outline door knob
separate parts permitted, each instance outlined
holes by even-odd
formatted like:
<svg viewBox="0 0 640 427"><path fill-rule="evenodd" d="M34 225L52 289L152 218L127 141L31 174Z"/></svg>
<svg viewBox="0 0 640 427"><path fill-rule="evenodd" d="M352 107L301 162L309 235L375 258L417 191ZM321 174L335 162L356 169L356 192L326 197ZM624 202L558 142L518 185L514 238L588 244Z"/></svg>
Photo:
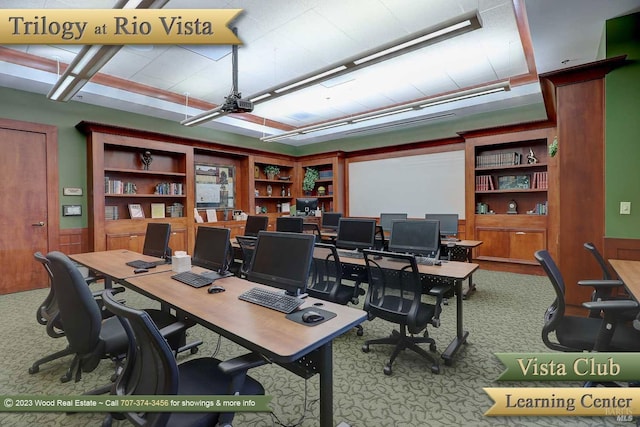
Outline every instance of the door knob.
<svg viewBox="0 0 640 427"><path fill-rule="evenodd" d="M32 226L43 227L45 226L45 222L43 221L41 221L37 223L33 223Z"/></svg>

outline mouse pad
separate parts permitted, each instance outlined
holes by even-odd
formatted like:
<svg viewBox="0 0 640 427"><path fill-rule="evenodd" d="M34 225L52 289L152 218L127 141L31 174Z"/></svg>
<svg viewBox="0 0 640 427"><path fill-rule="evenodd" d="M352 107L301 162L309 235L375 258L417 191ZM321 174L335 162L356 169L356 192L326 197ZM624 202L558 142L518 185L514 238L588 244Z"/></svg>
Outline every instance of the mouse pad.
<svg viewBox="0 0 640 427"><path fill-rule="evenodd" d="M286 318L300 324L307 326L316 326L325 322L337 316L336 313L331 312L315 307L309 307L304 309L296 311L287 315L286 314ZM305 323L302 319L303 314L308 311L313 311L318 313L325 317L323 320L313 323Z"/></svg>

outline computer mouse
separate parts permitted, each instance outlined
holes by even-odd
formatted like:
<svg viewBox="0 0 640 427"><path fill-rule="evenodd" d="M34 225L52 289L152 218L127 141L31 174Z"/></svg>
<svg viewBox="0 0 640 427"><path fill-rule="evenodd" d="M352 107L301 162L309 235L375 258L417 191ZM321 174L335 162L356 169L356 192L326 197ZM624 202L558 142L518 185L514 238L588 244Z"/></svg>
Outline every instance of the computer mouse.
<svg viewBox="0 0 640 427"><path fill-rule="evenodd" d="M208 293L212 294L213 293L219 293L225 291L225 288L219 285L213 285L209 287L208 292Z"/></svg>
<svg viewBox="0 0 640 427"><path fill-rule="evenodd" d="M324 320L324 316L317 312L313 311L306 311L302 316L302 318L303 322L308 323L315 323Z"/></svg>
<svg viewBox="0 0 640 427"><path fill-rule="evenodd" d="M134 270L134 274L144 273L149 271L148 269L144 268L138 268Z"/></svg>
<svg viewBox="0 0 640 427"><path fill-rule="evenodd" d="M440 260L435 260L433 264L433 265L437 266L441 266L442 265L442 261Z"/></svg>

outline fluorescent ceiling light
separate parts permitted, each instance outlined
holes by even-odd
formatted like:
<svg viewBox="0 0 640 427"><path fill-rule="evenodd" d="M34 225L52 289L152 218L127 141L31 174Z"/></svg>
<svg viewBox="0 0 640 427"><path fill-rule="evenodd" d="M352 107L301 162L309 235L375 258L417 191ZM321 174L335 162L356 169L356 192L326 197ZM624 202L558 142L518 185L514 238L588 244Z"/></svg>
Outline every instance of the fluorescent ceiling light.
<svg viewBox="0 0 640 427"><path fill-rule="evenodd" d="M274 90L275 93L281 93L289 90L293 88L301 86L311 82L347 69L346 65L342 65L337 67L320 73L288 85Z"/></svg>
<svg viewBox="0 0 640 427"><path fill-rule="evenodd" d="M362 121L371 120L391 115L396 114L397 114L413 110L415 109L412 107L408 107L406 108L401 109L397 110L394 110L382 113L357 119L350 121L353 123L357 123Z"/></svg>
<svg viewBox="0 0 640 427"><path fill-rule="evenodd" d="M222 106L220 106L215 109L207 111L195 116L193 116L180 122L183 126L193 126L201 124L212 119L217 116L221 114Z"/></svg>

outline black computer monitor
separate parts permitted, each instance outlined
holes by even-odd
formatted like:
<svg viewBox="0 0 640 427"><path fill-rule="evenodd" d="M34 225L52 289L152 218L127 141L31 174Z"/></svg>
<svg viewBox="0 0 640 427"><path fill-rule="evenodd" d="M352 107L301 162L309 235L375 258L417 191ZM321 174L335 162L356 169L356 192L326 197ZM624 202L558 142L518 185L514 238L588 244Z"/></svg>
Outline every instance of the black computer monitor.
<svg viewBox="0 0 640 427"><path fill-rule="evenodd" d="M281 232L286 232L303 233L303 227L304 219L301 217L278 217L276 220L276 231Z"/></svg>
<svg viewBox="0 0 640 427"><path fill-rule="evenodd" d="M322 216L322 228L329 229L337 230L339 221L342 216L342 212L324 212Z"/></svg>
<svg viewBox="0 0 640 427"><path fill-rule="evenodd" d="M160 258L165 258L169 257L169 240L171 232L171 225L168 223L151 223L150 221L147 225L143 250L143 254Z"/></svg>
<svg viewBox="0 0 640 427"><path fill-rule="evenodd" d="M458 236L458 224L459 218L458 214L425 214L425 219L438 220L440 223L440 232L441 236Z"/></svg>
<svg viewBox="0 0 640 427"><path fill-rule="evenodd" d="M268 224L268 216L263 216L251 215L247 217L244 234L246 236L250 236L257 237L259 231L267 230Z"/></svg>
<svg viewBox="0 0 640 427"><path fill-rule="evenodd" d="M439 221L435 220L420 219L416 220L406 220L394 221L388 249L392 252L408 253L421 256L433 257L437 257L440 249L440 236Z"/></svg>
<svg viewBox="0 0 640 427"><path fill-rule="evenodd" d="M260 231L247 277L248 280L284 290L288 295L299 295L305 293L313 255L315 236L309 234Z"/></svg>
<svg viewBox="0 0 640 427"><path fill-rule="evenodd" d="M190 262L194 265L221 273L226 273L229 267L230 229L226 228L216 227L200 226L197 230L194 253Z"/></svg>
<svg viewBox="0 0 640 427"><path fill-rule="evenodd" d="M396 220L406 220L409 214L406 213L380 213L380 225L384 231L389 232L392 230L392 222Z"/></svg>
<svg viewBox="0 0 640 427"><path fill-rule="evenodd" d="M296 215L314 215L318 207L318 198L296 198Z"/></svg>
<svg viewBox="0 0 640 427"><path fill-rule="evenodd" d="M336 242L337 247L345 249L363 249L372 248L374 245L376 221L372 219L346 218L340 218L339 221Z"/></svg>

